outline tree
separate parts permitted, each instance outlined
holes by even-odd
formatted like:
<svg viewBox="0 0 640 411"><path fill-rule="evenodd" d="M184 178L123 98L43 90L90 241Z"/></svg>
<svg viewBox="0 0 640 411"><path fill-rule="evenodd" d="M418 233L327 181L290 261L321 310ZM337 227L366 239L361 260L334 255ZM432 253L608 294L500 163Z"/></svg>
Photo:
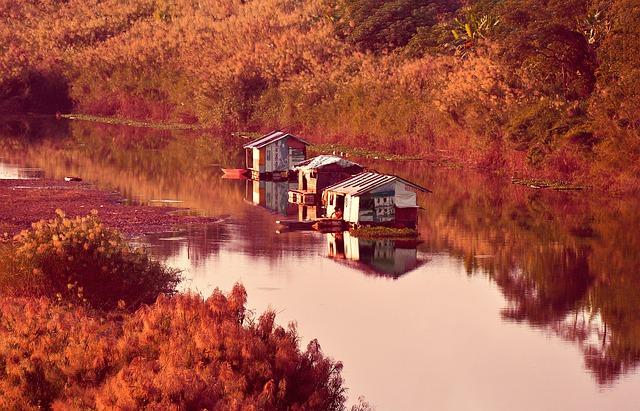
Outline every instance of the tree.
<svg viewBox="0 0 640 411"><path fill-rule="evenodd" d="M412 0L394 0L390 1L376 0L341 0L338 6L339 14L337 27L340 35L348 42L355 45L363 51L380 52L397 48L406 45L417 32L432 27L438 23L441 14L457 10L460 6L458 0L432 0L428 1Z"/></svg>

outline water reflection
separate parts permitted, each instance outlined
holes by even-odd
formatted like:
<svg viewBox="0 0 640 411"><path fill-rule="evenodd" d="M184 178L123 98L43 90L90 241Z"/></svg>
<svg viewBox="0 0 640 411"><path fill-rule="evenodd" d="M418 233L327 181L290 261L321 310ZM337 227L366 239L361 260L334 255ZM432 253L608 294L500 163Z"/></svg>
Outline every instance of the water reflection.
<svg viewBox="0 0 640 411"><path fill-rule="evenodd" d="M208 258L218 254L222 245L232 239L225 224L216 223L204 226L189 227L175 231L160 233L153 233L146 236L145 243L152 245L154 254L165 259L174 258L182 252L186 252L186 256L194 266L199 266Z"/></svg>
<svg viewBox="0 0 640 411"><path fill-rule="evenodd" d="M327 256L337 262L356 269L367 275L382 276L396 279L423 265L425 261L418 257L417 247L420 242L413 240L378 239L362 239L352 236L347 230L346 232L330 233L325 234L327 241Z"/></svg>
<svg viewBox="0 0 640 411"><path fill-rule="evenodd" d="M27 168L14 165L6 163L4 163L2 158L0 158L0 180L5 179L35 179L42 178L44 174L43 170L38 168Z"/></svg>
<svg viewBox="0 0 640 411"><path fill-rule="evenodd" d="M260 206L275 213L285 216L298 216L298 205L289 203L288 196L289 190L297 187L297 183L285 181L246 180L245 199L255 205Z"/></svg>
<svg viewBox="0 0 640 411"><path fill-rule="evenodd" d="M259 310L271 305L279 309L281 321L298 320L304 337L318 337L327 351L346 363L345 376L354 394L364 394L381 409L494 409L549 408L542 396L531 396L538 391L548 393L560 409L639 409L640 314L640 214L637 199L610 199L587 194L559 193L509 185L505 180L470 173L430 168L418 162L368 164L380 172L395 174L433 189L434 194L417 199L424 207L419 217L420 244L362 241L345 235L308 232L276 233L277 214L299 219L312 218L314 209L288 203L288 183L221 180L218 166L235 167L242 165L241 142L227 136L145 131L71 123L66 134L41 135L32 128L31 137L1 127L0 154L8 164L42 168L48 178L76 175L145 203L157 199L174 199L204 215L230 216L217 226L152 236L148 239L158 257L186 270L192 287L205 293L217 285L226 289L240 279L248 287L250 303ZM393 374L394 384L383 383Z"/></svg>

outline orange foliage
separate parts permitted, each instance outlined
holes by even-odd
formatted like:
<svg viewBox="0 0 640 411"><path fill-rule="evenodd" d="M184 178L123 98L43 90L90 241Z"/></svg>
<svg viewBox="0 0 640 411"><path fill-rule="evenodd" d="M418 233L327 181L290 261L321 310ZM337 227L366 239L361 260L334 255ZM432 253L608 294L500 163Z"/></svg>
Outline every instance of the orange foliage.
<svg viewBox="0 0 640 411"><path fill-rule="evenodd" d="M265 410L343 410L345 398L340 375L341 364L324 357L316 340L312 341L304 352L298 348L298 338L293 324L287 329L274 325L274 312L267 312L254 321L245 308L246 292L237 284L227 297L217 290L206 300L194 295L180 295L170 298L161 296L154 305L142 308L133 314L99 318L87 309L62 307L44 299L2 298L0 302L0 401L1 409L71 408Z"/></svg>
<svg viewBox="0 0 640 411"><path fill-rule="evenodd" d="M0 110L49 111L67 110L73 101L75 111L134 118L194 122L221 127L263 130L286 126L319 139L361 145L372 143L384 150L447 157L479 167L492 163L496 147L500 147L503 170L546 179L562 176L604 187L634 190L638 185L638 83L637 56L638 13L631 0L617 2L574 0L542 6L531 0L489 1L439 1L428 7L423 2L396 0L385 7L365 1L315 0L300 2L289 0L144 0L38 1L22 2L0 1L0 96L4 97ZM476 21L472 17L485 17L494 25L485 32L467 33L468 39L454 39L451 33L457 21ZM358 10L356 21L345 21L342 14L345 4ZM579 163L568 170L558 158L575 156ZM361 43L384 42L381 50L363 48L352 42ZM626 165L622 175L615 170L620 160Z"/></svg>

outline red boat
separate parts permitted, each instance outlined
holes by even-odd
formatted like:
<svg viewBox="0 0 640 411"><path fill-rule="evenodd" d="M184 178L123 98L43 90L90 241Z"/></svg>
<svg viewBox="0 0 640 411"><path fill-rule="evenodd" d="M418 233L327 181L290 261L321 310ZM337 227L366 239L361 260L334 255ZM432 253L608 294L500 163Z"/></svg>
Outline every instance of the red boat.
<svg viewBox="0 0 640 411"><path fill-rule="evenodd" d="M224 172L223 178L236 179L248 178L249 169L232 169L222 168L223 174Z"/></svg>

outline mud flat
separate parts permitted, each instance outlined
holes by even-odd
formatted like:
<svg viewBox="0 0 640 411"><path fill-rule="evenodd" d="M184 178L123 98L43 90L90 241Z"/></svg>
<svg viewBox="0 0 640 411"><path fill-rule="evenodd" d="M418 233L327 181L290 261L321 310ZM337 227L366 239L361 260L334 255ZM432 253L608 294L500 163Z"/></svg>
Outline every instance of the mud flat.
<svg viewBox="0 0 640 411"><path fill-rule="evenodd" d="M97 210L100 218L107 226L117 229L127 236L132 237L155 232L169 231L186 225L216 223L218 218L190 215L187 209L167 206L128 205L124 203L122 196L114 192L100 190L88 183L68 182L49 179L35 179L33 180L0 180L0 234L5 232L12 234L29 227L33 221L54 218L56 209L61 209L70 217L87 214L93 209Z"/></svg>

